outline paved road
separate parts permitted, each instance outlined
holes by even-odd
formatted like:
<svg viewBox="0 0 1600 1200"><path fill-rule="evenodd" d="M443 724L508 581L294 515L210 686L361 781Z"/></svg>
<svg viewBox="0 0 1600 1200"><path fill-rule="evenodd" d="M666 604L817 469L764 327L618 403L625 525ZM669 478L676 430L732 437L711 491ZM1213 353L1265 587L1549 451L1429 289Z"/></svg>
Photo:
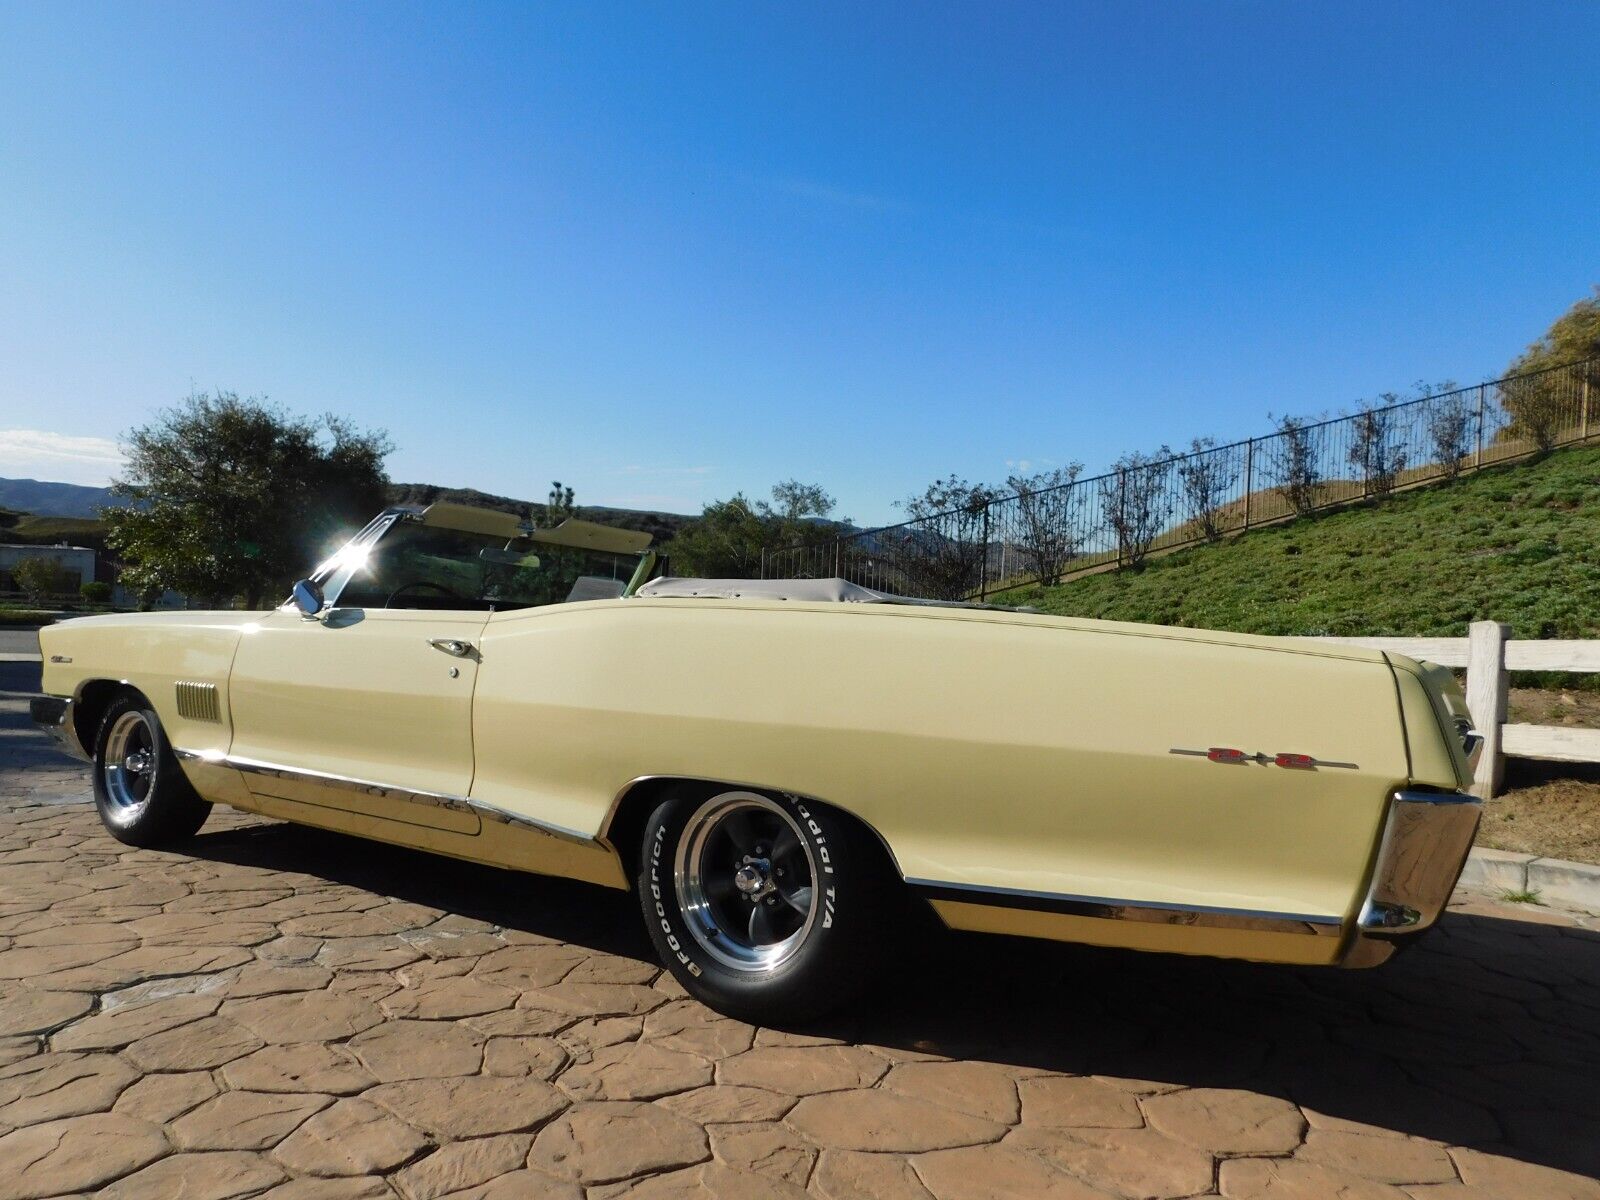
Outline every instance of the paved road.
<svg viewBox="0 0 1600 1200"><path fill-rule="evenodd" d="M38 631L0 628L0 656L13 655L38 656L39 650Z"/></svg>
<svg viewBox="0 0 1600 1200"><path fill-rule="evenodd" d="M1600 1197L1600 932L1567 915L1462 896L1432 939L1381 972L1343 973L1127 954L977 937L938 937L892 988L852 1016L802 1031L761 1030L719 1017L687 999L653 962L627 896L502 872L219 811L186 855L129 850L102 834L85 799L85 773L24 728L20 707L38 668L0 664L0 1200L94 1192L116 1196L205 1197L665 1196L986 1198L1227 1196L1244 1199L1457 1200Z"/></svg>

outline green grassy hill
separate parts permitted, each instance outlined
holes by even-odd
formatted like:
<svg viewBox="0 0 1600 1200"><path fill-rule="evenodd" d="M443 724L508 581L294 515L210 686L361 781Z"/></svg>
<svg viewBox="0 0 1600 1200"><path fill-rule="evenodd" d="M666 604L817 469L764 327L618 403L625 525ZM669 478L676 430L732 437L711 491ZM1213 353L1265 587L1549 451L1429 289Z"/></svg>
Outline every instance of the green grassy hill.
<svg viewBox="0 0 1600 1200"><path fill-rule="evenodd" d="M35 544L53 544L64 543L101 549L104 544L104 527L98 519L42 516L0 508L0 542Z"/></svg>
<svg viewBox="0 0 1600 1200"><path fill-rule="evenodd" d="M1019 588L998 598L1007 604L1030 604L1058 614L1279 635L1336 635L1461 636L1472 619L1504 620L1520 638L1600 636L1600 446L1558 451L1535 463L1492 469L1449 485L1422 489L1376 504L1294 522L1154 559L1142 571L1089 576L1052 588Z"/></svg>

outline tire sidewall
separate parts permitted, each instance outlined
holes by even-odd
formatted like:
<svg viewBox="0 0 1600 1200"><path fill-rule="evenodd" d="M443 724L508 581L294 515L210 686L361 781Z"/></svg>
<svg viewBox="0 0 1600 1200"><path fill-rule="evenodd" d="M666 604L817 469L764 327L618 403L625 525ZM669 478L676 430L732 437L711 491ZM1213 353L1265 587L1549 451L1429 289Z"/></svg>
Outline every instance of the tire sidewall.
<svg viewBox="0 0 1600 1200"><path fill-rule="evenodd" d="M773 792L755 793L780 805L794 821L816 867L813 885L819 906L805 939L789 958L768 972L741 972L728 967L710 955L689 930L678 899L673 873L677 850L690 819L706 801L720 795L751 790L729 788L675 796L659 805L645 823L638 891L647 927L661 959L690 994L722 1012L765 1020L791 1019L826 1011L851 999L860 986L862 973L856 967L868 914L860 909L868 894L871 866L860 852L859 835L839 814L803 797Z"/></svg>
<svg viewBox="0 0 1600 1200"><path fill-rule="evenodd" d="M182 771L157 713L143 697L130 692L109 703L95 736L93 762L93 793L97 812L105 828L119 841L138 847L153 847L179 843L200 829L212 807L196 793ZM107 744L116 722L128 712L138 712L149 730L155 772L144 806L128 813L111 803L104 777Z"/></svg>
<svg viewBox="0 0 1600 1200"><path fill-rule="evenodd" d="M125 695L109 705L101 721L95 741L93 786L96 805L101 819L109 829L117 833L136 830L151 817L152 810L157 808L166 781L172 757L158 718L152 709L138 698ZM145 805L136 810L126 812L111 802L105 778L107 745L114 727L121 718L131 712L138 713L150 731L155 771Z"/></svg>

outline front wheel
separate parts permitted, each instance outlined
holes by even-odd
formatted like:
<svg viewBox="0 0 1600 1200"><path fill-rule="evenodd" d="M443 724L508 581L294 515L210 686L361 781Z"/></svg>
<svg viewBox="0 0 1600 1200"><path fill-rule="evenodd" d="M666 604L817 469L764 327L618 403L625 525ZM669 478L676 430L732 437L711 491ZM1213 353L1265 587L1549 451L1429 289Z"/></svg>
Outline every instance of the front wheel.
<svg viewBox="0 0 1600 1200"><path fill-rule="evenodd" d="M155 712L140 698L127 694L109 705L95 740L94 796L99 815L106 829L121 842L140 847L159 847L182 842L197 832L208 816L212 806L195 792L181 770Z"/></svg>
<svg viewBox="0 0 1600 1200"><path fill-rule="evenodd" d="M805 1020L846 1004L870 981L879 922L890 918L889 883L881 855L867 833L843 814L799 797L742 790L678 794L659 805L646 821L637 886L647 926L660 958L691 995L721 1012L759 1024Z"/></svg>

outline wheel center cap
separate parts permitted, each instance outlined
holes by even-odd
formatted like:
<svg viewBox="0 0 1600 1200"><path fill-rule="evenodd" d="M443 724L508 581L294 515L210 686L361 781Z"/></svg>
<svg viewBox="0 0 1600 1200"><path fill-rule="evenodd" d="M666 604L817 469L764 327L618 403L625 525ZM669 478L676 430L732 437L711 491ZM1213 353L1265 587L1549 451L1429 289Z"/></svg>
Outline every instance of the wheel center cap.
<svg viewBox="0 0 1600 1200"><path fill-rule="evenodd" d="M753 896L759 894L767 886L767 874L762 864L754 862L746 862L735 870L734 879L735 886L744 896Z"/></svg>
<svg viewBox="0 0 1600 1200"><path fill-rule="evenodd" d="M147 751L141 750L127 756L124 762L125 769L134 774L141 774L147 770L150 764L150 757Z"/></svg>

